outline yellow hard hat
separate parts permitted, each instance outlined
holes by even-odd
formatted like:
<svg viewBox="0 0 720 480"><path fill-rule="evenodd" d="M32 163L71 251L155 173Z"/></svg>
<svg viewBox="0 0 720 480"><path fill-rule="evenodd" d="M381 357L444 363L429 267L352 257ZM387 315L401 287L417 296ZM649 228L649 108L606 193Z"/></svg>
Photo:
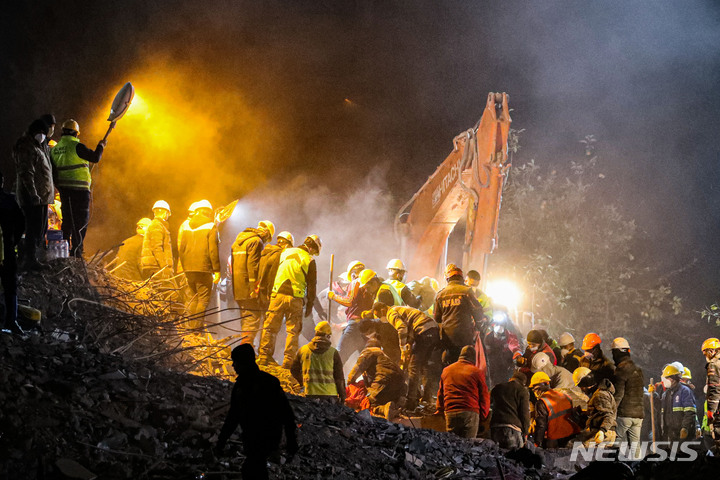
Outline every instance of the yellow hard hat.
<svg viewBox="0 0 720 480"><path fill-rule="evenodd" d="M586 367L577 367L579 368L575 369L572 375L574 384L577 386L584 377L591 373L590 369Z"/></svg>
<svg viewBox="0 0 720 480"><path fill-rule="evenodd" d="M692 378L690 369L688 367L684 367L684 369L682 377L684 379L691 380Z"/></svg>
<svg viewBox="0 0 720 480"><path fill-rule="evenodd" d="M403 263L400 259L391 259L388 263L386 267L387 270L392 270L390 269L405 271L406 269Z"/></svg>
<svg viewBox="0 0 720 480"><path fill-rule="evenodd" d="M274 236L275 232L275 228L274 223L268 220L263 220L258 223L258 227L266 229L270 234L271 239Z"/></svg>
<svg viewBox="0 0 720 480"><path fill-rule="evenodd" d="M703 351L707 349L720 349L720 340L717 338L712 337L714 338L709 338L704 341L702 345L701 350Z"/></svg>
<svg viewBox="0 0 720 480"><path fill-rule="evenodd" d="M315 327L315 334L330 335L332 334L332 330L330 324L326 321L320 321Z"/></svg>
<svg viewBox="0 0 720 480"><path fill-rule="evenodd" d="M278 239L284 239L291 247L294 246L294 238L292 234L290 232L286 231L281 231L277 236Z"/></svg>
<svg viewBox="0 0 720 480"><path fill-rule="evenodd" d="M151 221L152 220L146 217L142 217L137 223L136 226L146 228L150 225Z"/></svg>
<svg viewBox="0 0 720 480"><path fill-rule="evenodd" d="M359 278L359 280L360 286L364 286L370 281L374 278L376 278L376 274L373 270L369 269L364 269L360 274L358 278Z"/></svg>
<svg viewBox="0 0 720 480"><path fill-rule="evenodd" d="M675 362L665 366L662 372L662 376L667 378L668 377L676 375L682 375L684 367L678 369L679 365Z"/></svg>
<svg viewBox="0 0 720 480"><path fill-rule="evenodd" d="M74 120L73 119L69 119L65 121L64 121L62 125L62 129L65 130L70 130L74 131L79 134L80 130L79 124Z"/></svg>
<svg viewBox="0 0 720 480"><path fill-rule="evenodd" d="M358 268L361 270L365 269L365 267L364 263L358 260L354 260L348 264L346 272L343 273L344 277L348 282L352 281L351 274L353 270Z"/></svg>
<svg viewBox="0 0 720 480"><path fill-rule="evenodd" d="M530 386L531 388L542 383L550 383L550 379L549 377L546 373L542 372L536 372L532 377L530 382Z"/></svg>

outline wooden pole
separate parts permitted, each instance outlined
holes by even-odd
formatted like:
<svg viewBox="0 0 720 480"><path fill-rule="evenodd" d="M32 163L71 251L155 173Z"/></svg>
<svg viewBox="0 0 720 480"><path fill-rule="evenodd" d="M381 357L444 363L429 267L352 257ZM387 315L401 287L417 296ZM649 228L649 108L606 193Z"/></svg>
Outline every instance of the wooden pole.
<svg viewBox="0 0 720 480"><path fill-rule="evenodd" d="M334 278L334 254L331 254L330 265L329 288L328 292L332 291L333 280ZM328 322L333 323L332 320L333 301L328 298Z"/></svg>
<svg viewBox="0 0 720 480"><path fill-rule="evenodd" d="M652 377L650 380L650 408L651 418L652 440L652 451L654 455L656 452L656 440L655 417L654 407L655 385L654 380Z"/></svg>

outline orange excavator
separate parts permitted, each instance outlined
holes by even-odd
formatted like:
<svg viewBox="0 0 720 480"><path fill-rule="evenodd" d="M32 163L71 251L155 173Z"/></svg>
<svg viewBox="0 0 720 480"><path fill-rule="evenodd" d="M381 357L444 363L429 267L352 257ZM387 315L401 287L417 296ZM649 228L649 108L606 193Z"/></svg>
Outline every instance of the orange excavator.
<svg viewBox="0 0 720 480"><path fill-rule="evenodd" d="M474 269L484 273L488 256L497 247L497 231L503 186L510 167L508 160L508 135L511 121L508 108L508 95L504 93L489 93L482 118L474 127L456 136L453 142L453 150L414 196L399 211L395 221L395 231L400 240L403 258L408 261L408 278L418 278L425 276L440 278L446 262L448 238L456 226L464 217L466 225L464 240L462 267L464 271Z"/></svg>

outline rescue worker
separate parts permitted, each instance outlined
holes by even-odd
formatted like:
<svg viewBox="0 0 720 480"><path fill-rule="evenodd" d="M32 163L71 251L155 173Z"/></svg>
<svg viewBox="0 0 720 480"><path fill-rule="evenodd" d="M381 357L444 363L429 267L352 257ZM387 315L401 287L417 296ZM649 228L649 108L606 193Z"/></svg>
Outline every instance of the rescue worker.
<svg viewBox="0 0 720 480"><path fill-rule="evenodd" d="M76 120L68 119L62 125L62 135L60 140L51 150L52 161L57 175L57 181L56 186L60 193L63 222L62 226L63 237L70 245L71 256L81 257L83 252L83 245L90 216L89 212L91 184L91 163L95 164L100 161L106 144L106 140L100 140L94 152L78 140L80 128Z"/></svg>
<svg viewBox="0 0 720 480"><path fill-rule="evenodd" d="M707 407L706 412L707 424L714 439L714 445L713 452L716 456L720 456L720 340L717 338L709 338L703 342L701 349L706 361L706 372L707 376L706 385L706 399Z"/></svg>
<svg viewBox="0 0 720 480"><path fill-rule="evenodd" d="M483 313L488 321L492 321L493 317L493 307L490 299L480 287L481 280L481 276L479 272L475 270L470 270L465 277L465 285L471 288L475 296L483 309Z"/></svg>
<svg viewBox="0 0 720 480"><path fill-rule="evenodd" d="M542 372L548 375L550 379L550 388L555 389L562 389L567 390L575 388L571 372L562 367L552 364L550 357L546 352L538 352L533 357L530 366L530 368L533 373Z"/></svg>
<svg viewBox="0 0 720 480"><path fill-rule="evenodd" d="M229 410L218 437L214 452L217 456L222 456L227 441L239 424L241 428L241 436L245 458L241 470L242 478L263 480L268 479L267 462L269 456L279 448L283 432L285 433L286 447L290 461L298 449L296 434L297 429L295 415L281 386L279 380L270 374L260 370L255 362L255 353L251 344L241 344L233 349L231 355L232 365L238 376L233 387Z"/></svg>
<svg viewBox="0 0 720 480"><path fill-rule="evenodd" d="M348 384L354 384L362 374L366 379L365 385L369 385L367 393L371 408L376 409L376 414L381 410L387 420L391 420L396 416L397 408L404 405L407 388L402 370L382 350L378 339L370 338L350 372L348 379Z"/></svg>
<svg viewBox="0 0 720 480"><path fill-rule="evenodd" d="M55 132L56 120L53 114L45 114L38 118L44 122L48 130L46 137L42 145L46 155L48 159L51 159L50 149L57 144L52 138ZM52 142L52 145L49 143Z"/></svg>
<svg viewBox="0 0 720 480"><path fill-rule="evenodd" d="M580 367L573 375L577 386L581 388L584 393L590 397L587 410L587 419L584 430L580 433L579 438L586 446L593 441L597 444L604 442L613 443L616 437L616 414L617 408L614 397L615 389L608 377L598 380L594 372L586 367Z"/></svg>
<svg viewBox="0 0 720 480"><path fill-rule="evenodd" d="M333 292L328 292L328 298L346 307L347 324L343 331L337 347L340 353L343 363L347 362L352 354L363 349L366 341L365 336L371 329L371 321L362 319L362 312L372 310L376 294L380 286L381 282L374 271L370 269L364 269L357 278L351 283L349 296L345 297L337 295Z"/></svg>
<svg viewBox="0 0 720 480"><path fill-rule="evenodd" d="M219 237L214 221L213 210L212 206L208 200L202 200L194 204L194 214L188 221L187 227L181 230L178 246L179 262L182 267L190 294L189 300L186 306L186 314L190 317L189 328L200 329L205 327L205 318L204 314L210 301L213 285L220 280Z"/></svg>
<svg viewBox="0 0 720 480"><path fill-rule="evenodd" d="M483 309L474 295L471 288L463 284L462 270L454 264L447 264L445 274L448 285L437 293L434 308L434 318L440 327L440 337L443 350L443 363L447 365L456 362L463 347L469 345L474 345L476 336L482 330L483 314Z"/></svg>
<svg viewBox="0 0 720 480"><path fill-rule="evenodd" d="M366 268L363 262L356 260L349 262L346 272L343 272L340 276L349 284L353 281L359 277L360 272Z"/></svg>
<svg viewBox="0 0 720 480"><path fill-rule="evenodd" d="M614 397L617 407L616 429L618 441L630 444L634 451L638 451L635 445L639 443L644 415L644 376L642 371L632 360L628 341L624 338L619 337L614 339L611 345L611 353L616 367L612 382L615 389Z"/></svg>
<svg viewBox="0 0 720 480"><path fill-rule="evenodd" d="M514 368L513 361L513 356L521 356L520 345L516 335L506 327L509 320L506 316L497 311L490 326L484 338L484 346L487 359L491 385L496 385L505 381L512 372Z"/></svg>
<svg viewBox="0 0 720 480"><path fill-rule="evenodd" d="M403 357L402 351L400 346L398 333L394 327L388 321L386 317L382 316L375 316L374 313L377 306L382 305L386 307L386 305L378 302L373 305L373 309L362 313L362 319L368 322L368 330L364 335L369 338L373 337L380 341L381 347L385 353L391 360L399 365L405 370L402 363Z"/></svg>
<svg viewBox="0 0 720 480"><path fill-rule="evenodd" d="M0 223L2 246L2 253L3 259L0 263L0 280L3 290L5 310L4 319L0 329L18 334L24 333L17 321L17 267L16 248L19 244L25 228L25 219L21 209L12 193L4 192L4 176L0 171Z"/></svg>
<svg viewBox="0 0 720 480"><path fill-rule="evenodd" d="M406 272L405 266L400 259L391 259L386 266L389 278L382 283L377 293L376 301L388 305L394 306L407 305L415 308L421 305L421 299L415 296L407 286L403 282Z"/></svg>
<svg viewBox="0 0 720 480"><path fill-rule="evenodd" d="M476 438L481 420L481 412L484 417L490 406L484 404L489 397L484 375L480 369L475 366L476 351L473 346L467 345L462 347L457 361L444 368L441 377L437 398L437 409L436 414L445 414L446 430L463 438ZM461 273L459 282L463 281Z"/></svg>
<svg viewBox="0 0 720 480"><path fill-rule="evenodd" d="M595 333L589 333L583 338L582 348L585 352L585 356L581 359L581 366L587 367L593 372L595 381L601 386L603 378L611 381L614 377L614 372L615 368L611 361L605 357L601 347L601 339L599 335Z"/></svg>
<svg viewBox="0 0 720 480"><path fill-rule="evenodd" d="M514 353L514 358L516 363L527 375L531 373L530 368L531 363L534 356L539 353L546 353L555 366L557 363L555 355L553 351L544 340L541 332L537 330L530 330L527 335L526 339L528 344L524 353L520 356L518 351Z"/></svg>
<svg viewBox="0 0 720 480"><path fill-rule="evenodd" d="M537 399L535 405L534 430L533 437L535 445L545 448L551 448L564 447L570 439L580 431L579 425L572 421L573 406L571 398L565 393L559 390L551 388L549 376L543 372L537 372L531 377L530 388Z"/></svg>
<svg viewBox="0 0 720 480"><path fill-rule="evenodd" d="M274 245L265 245L262 251L259 263L258 284L258 298L260 305L262 311L266 311L269 306L272 290L280 261L280 256L283 251L294 246L294 238L290 232L284 231L277 234L277 243Z"/></svg>
<svg viewBox="0 0 720 480"><path fill-rule="evenodd" d="M492 417L490 421L491 439L502 448L509 449L515 449L523 447L527 439L530 423L529 393L526 387L527 379L523 372L515 371L509 381L499 383L493 387L490 393Z"/></svg>
<svg viewBox="0 0 720 480"><path fill-rule="evenodd" d="M170 236L169 224L168 220L171 214L170 206L165 200L157 200L152 208L154 217L147 229L142 243L141 264L141 270L144 278L168 279L172 277L174 264Z"/></svg>
<svg viewBox="0 0 720 480"><path fill-rule="evenodd" d="M284 317L286 325L287 335L282 367L289 370L299 349L299 337L302 326L304 304L304 317L311 314L316 296L317 270L316 263L312 257L319 255L322 244L320 238L316 235L307 236L299 248L288 248L282 252L278 269L273 286L269 308L264 324L260 344L260 361L265 364L272 362L276 344L276 339Z"/></svg>
<svg viewBox="0 0 720 480"><path fill-rule="evenodd" d="M233 295L241 311L241 328L242 332L241 343L247 343L254 344L255 340L262 325L262 310L258 297L258 285L259 265L262 251L266 243L270 242L274 234L274 224L269 221L261 221L256 228L249 227L238 234L231 248L231 264ZM260 362L264 361L262 351L260 350Z"/></svg>
<svg viewBox="0 0 720 480"><path fill-rule="evenodd" d="M321 321L315 328L315 335L309 343L300 348L293 362L290 371L293 376L304 389L306 398L330 400L344 405L346 390L343 365L337 350L331 346L331 340L332 330L330 324L326 321Z"/></svg>
<svg viewBox="0 0 720 480"><path fill-rule="evenodd" d="M32 122L24 134L15 143L12 153L16 171L16 193L17 201L23 212L25 220L25 238L21 252L21 267L28 269L45 267L45 264L39 261L38 254L40 248L44 254L45 238L48 222L48 206L54 202L54 187L51 163L42 146L48 133L48 129L44 121L38 119Z"/></svg>
<svg viewBox="0 0 720 480"><path fill-rule="evenodd" d="M558 364L569 371L574 372L580 365L581 360L585 353L580 349L575 348L575 340L572 334L565 332L559 337L558 344L561 350L561 356L558 360Z"/></svg>
<svg viewBox="0 0 720 480"><path fill-rule="evenodd" d="M136 225L136 234L124 240L118 250L117 255L112 263L113 269L111 273L117 277L136 282L140 282L144 279L141 269L141 259L143 240L151 221L150 219L145 217L139 220Z"/></svg>
<svg viewBox="0 0 720 480"><path fill-rule="evenodd" d="M375 318L384 319L392 326L397 333L398 345L402 353L401 365L407 366L406 370L408 374L408 392L405 410L412 411L417 408L420 395L420 383L423 377L426 376L426 387L433 380L429 378L428 364L435 350L439 348L439 328L436 322L423 312L415 308L403 306L389 306L378 302L373 308Z"/></svg>
<svg viewBox="0 0 720 480"><path fill-rule="evenodd" d="M669 363L662 372L663 384L666 389L662 396L661 431L660 439L667 441L694 440L696 431L696 406L694 396L689 387L680 381L684 369Z"/></svg>

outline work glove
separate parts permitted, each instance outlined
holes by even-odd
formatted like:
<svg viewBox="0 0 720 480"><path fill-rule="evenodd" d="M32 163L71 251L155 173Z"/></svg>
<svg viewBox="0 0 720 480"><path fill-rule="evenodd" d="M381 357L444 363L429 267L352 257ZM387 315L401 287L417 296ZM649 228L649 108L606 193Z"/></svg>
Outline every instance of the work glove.
<svg viewBox="0 0 720 480"><path fill-rule="evenodd" d="M648 384L648 392L651 393L655 392L655 386L654 384L650 384L649 386Z"/></svg>
<svg viewBox="0 0 720 480"><path fill-rule="evenodd" d="M218 284L219 283L221 278L220 273L221 272L213 272L213 282L214 284Z"/></svg>
<svg viewBox="0 0 720 480"><path fill-rule="evenodd" d="M332 300L336 295L333 291L329 291L328 294L328 299Z"/></svg>
<svg viewBox="0 0 720 480"><path fill-rule="evenodd" d="M101 140L98 144L99 147L100 145L103 149L105 148L107 144L107 140Z"/></svg>
<svg viewBox="0 0 720 480"><path fill-rule="evenodd" d="M515 361L516 365L521 367L527 364L527 360L525 357L521 356L520 356L515 359Z"/></svg>
<svg viewBox="0 0 720 480"><path fill-rule="evenodd" d="M595 435L594 439L595 443L599 444L603 442L605 439L605 433L601 430L599 430Z"/></svg>
<svg viewBox="0 0 720 480"><path fill-rule="evenodd" d="M712 423L714 419L713 416L713 412L709 410L706 413L707 418L709 423Z"/></svg>
<svg viewBox="0 0 720 480"><path fill-rule="evenodd" d="M680 439L683 440L687 438L688 436L688 430L685 428L681 428L680 433Z"/></svg>

